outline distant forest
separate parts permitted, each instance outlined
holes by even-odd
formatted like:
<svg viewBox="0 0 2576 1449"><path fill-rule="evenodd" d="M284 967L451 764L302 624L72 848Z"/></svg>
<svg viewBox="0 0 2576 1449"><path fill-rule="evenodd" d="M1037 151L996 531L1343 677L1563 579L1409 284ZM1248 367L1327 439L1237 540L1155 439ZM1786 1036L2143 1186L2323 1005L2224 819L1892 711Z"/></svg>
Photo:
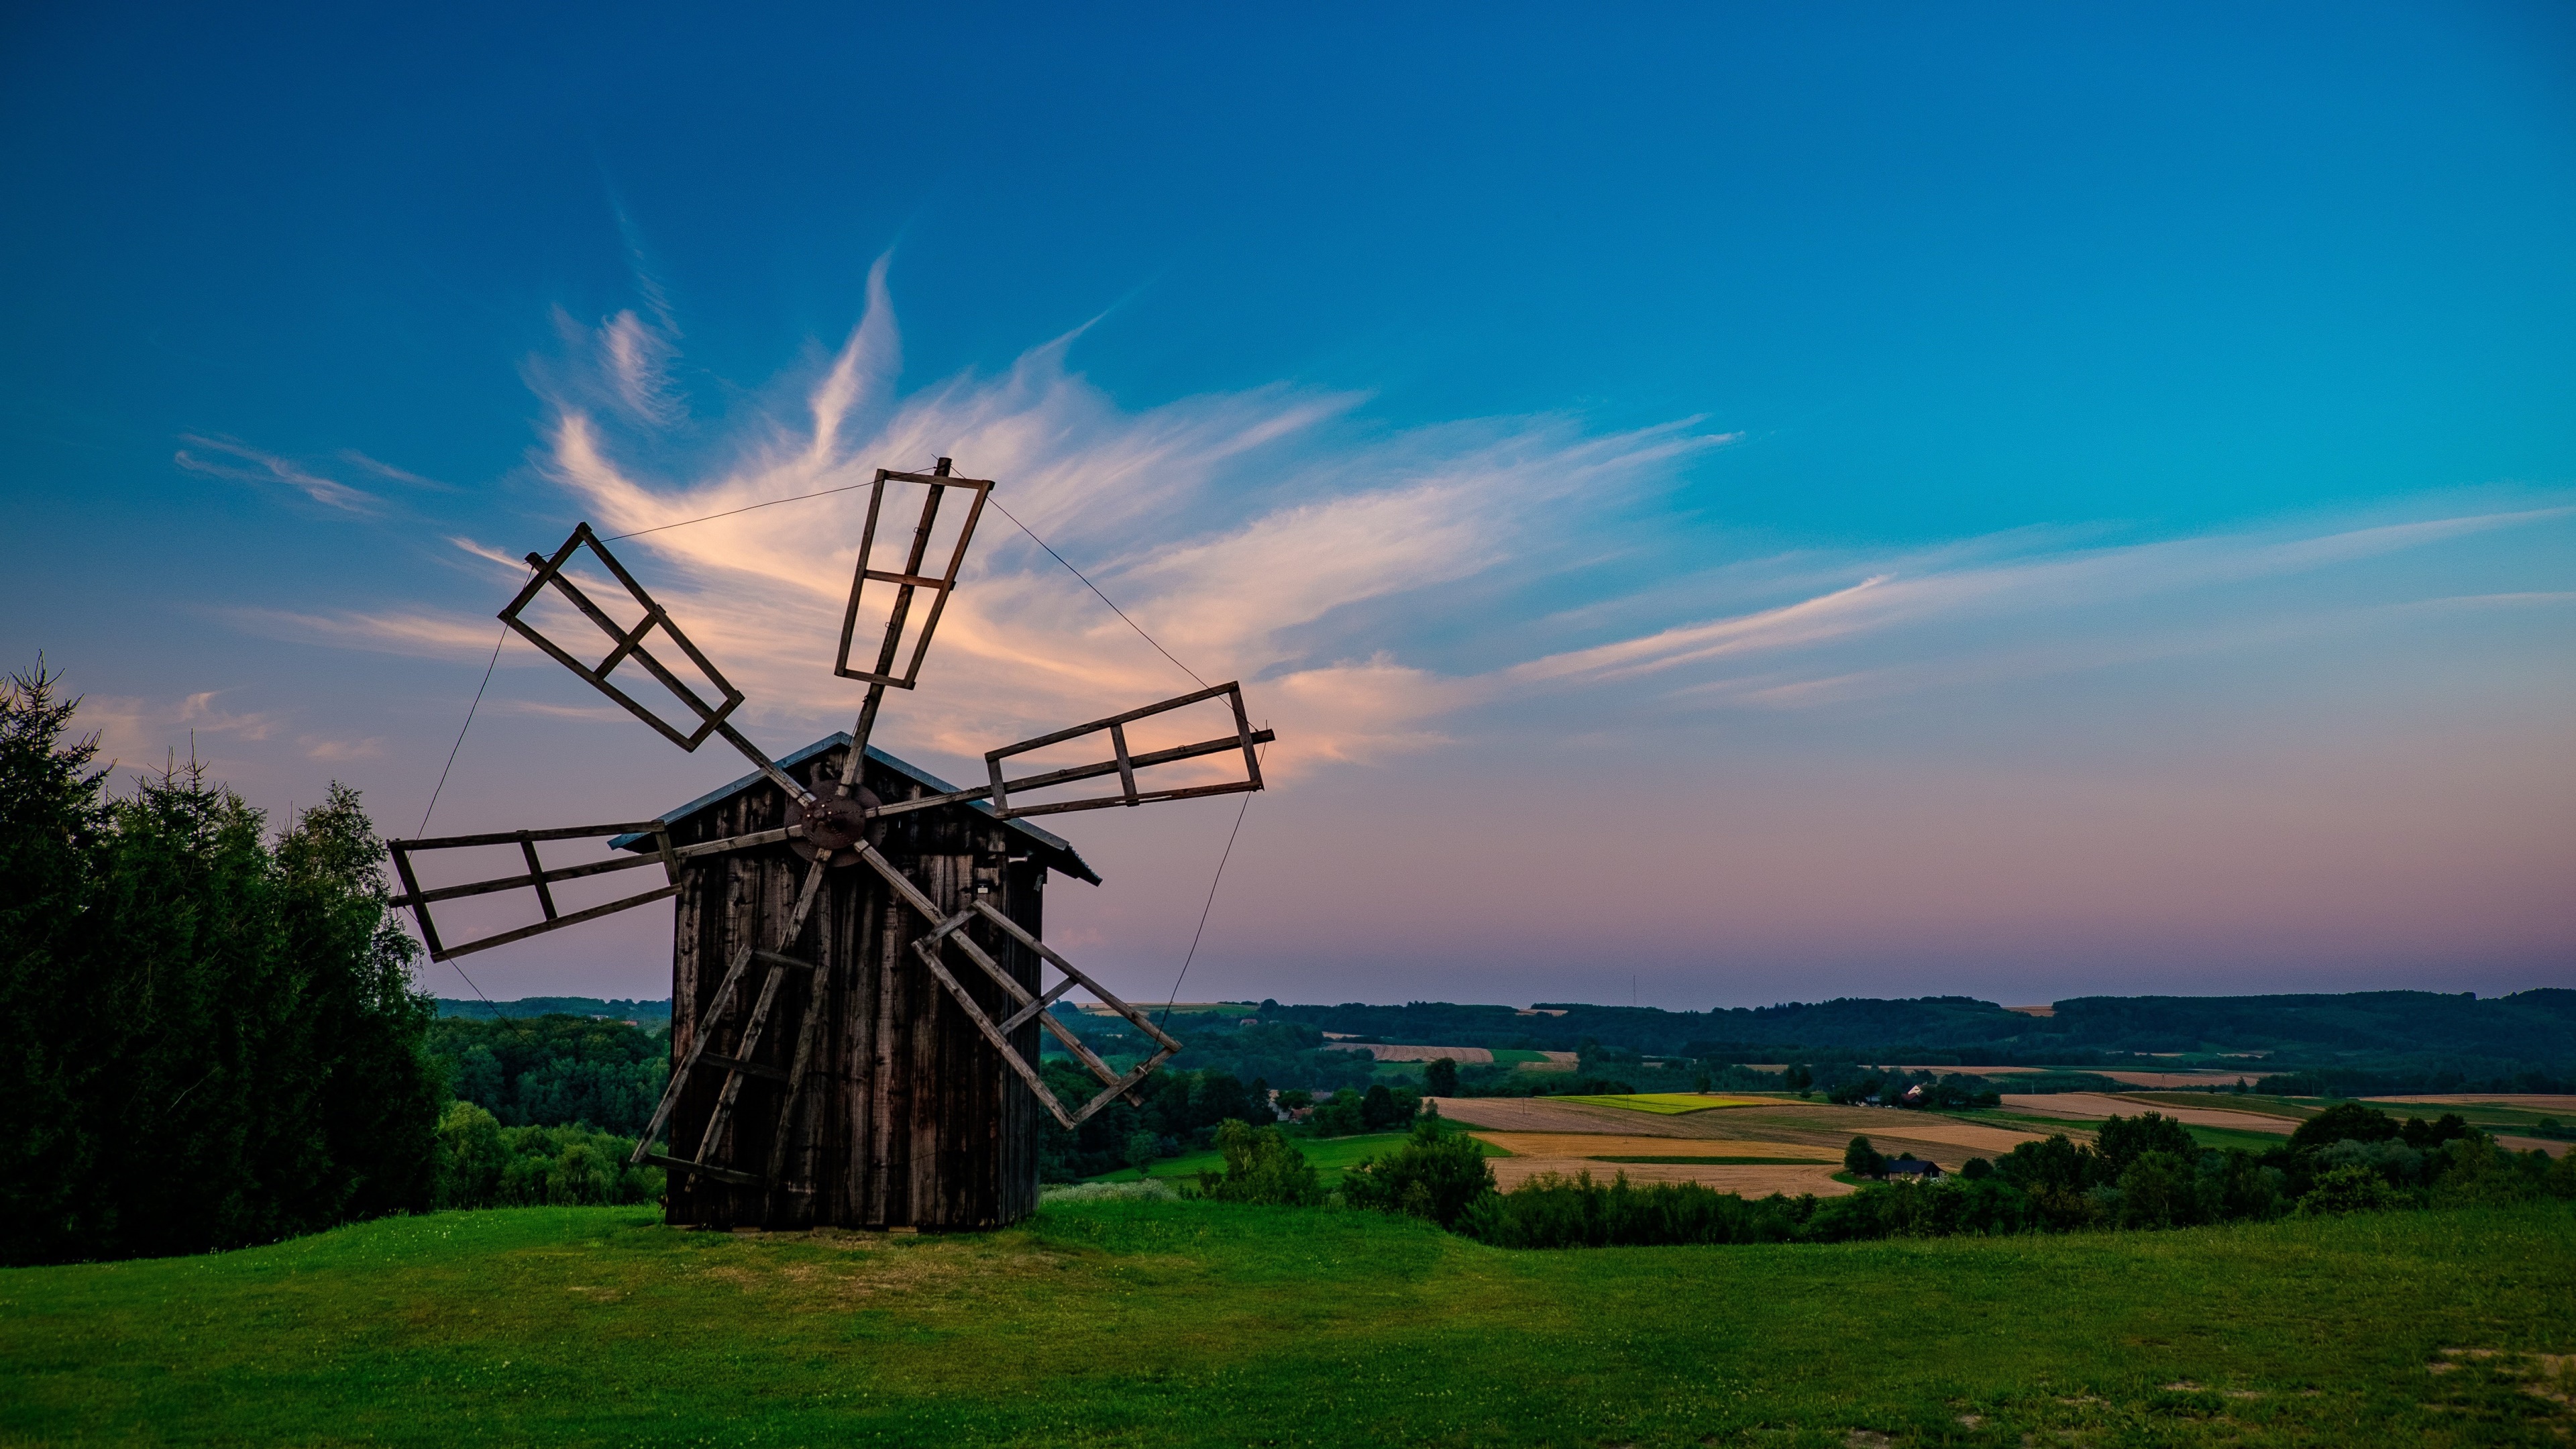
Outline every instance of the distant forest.
<svg viewBox="0 0 2576 1449"><path fill-rule="evenodd" d="M498 1003L482 1000L437 999L438 1016L474 1019L528 1019L549 1015L558 1015L634 1022L649 1028L668 1025L671 1009L670 1000L605 999L567 996L529 997Z"/></svg>
<svg viewBox="0 0 2576 1449"><path fill-rule="evenodd" d="M1713 1062L1868 1061L1929 1065L2099 1066L2143 1065L2180 1056L2211 1067L2242 1059L2253 1073L2303 1072L2315 1091L2482 1089L2555 1090L2576 1071L2576 990L2538 989L2500 997L2404 992L2228 997L2085 997L2056 1002L2052 1017L2036 1017L1972 998L1858 999L1693 1013L1569 1003L1541 1003L1532 1009L1564 1014L1528 1016L1508 1007L1446 1004L1290 1006L1264 1001L1257 1017L1365 1040L1581 1051L1589 1045Z"/></svg>
<svg viewBox="0 0 2576 1449"><path fill-rule="evenodd" d="M2228 997L2088 997L2056 1002L2054 1016L2036 1017L1972 998L1860 999L1698 1012L1543 1002L1529 1014L1510 1006L1416 1002L1400 1006L1259 1004L1249 1013L1176 1012L1168 1025L1189 1047L1172 1065L1320 1092L1369 1084L1373 1064L1347 1049L1346 1041L1580 1052L1587 1071L1643 1057L1685 1060L1709 1069L1744 1063L1863 1063L2072 1067L2243 1065L2249 1079L2270 1079L2273 1090L2326 1094L2444 1090L2569 1090L2576 1073L2576 990L2540 989L2499 997L2408 992ZM556 997L500 1003L440 1001L442 1016L530 1020L550 1014L667 1026L669 1002ZM1143 1048L1122 1022L1059 1008L1063 1018L1104 1054Z"/></svg>

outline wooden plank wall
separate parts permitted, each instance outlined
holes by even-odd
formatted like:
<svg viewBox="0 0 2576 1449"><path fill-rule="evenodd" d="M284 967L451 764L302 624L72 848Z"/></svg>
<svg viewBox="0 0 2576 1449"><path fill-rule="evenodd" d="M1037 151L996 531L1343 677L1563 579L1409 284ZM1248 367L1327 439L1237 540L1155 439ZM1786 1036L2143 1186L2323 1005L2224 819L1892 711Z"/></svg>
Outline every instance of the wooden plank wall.
<svg viewBox="0 0 2576 1449"><path fill-rule="evenodd" d="M1035 1210L1040 1108L909 947L926 925L863 864L833 870L799 942L787 952L823 966L820 1003L810 1000L802 972L791 974L755 1059L785 1068L808 1009L824 1011L823 1033L788 1138L782 1181L767 1191L673 1178L667 1220L693 1226L981 1228L1016 1222ZM801 883L806 863L783 845L702 860L687 867L676 911L673 980L675 1061L693 1040L731 954L744 940L769 949ZM1014 856L1015 833L963 805L892 817L879 850L945 911L960 909L981 886L1023 927L1042 936L1043 866ZM756 1078L746 1083L716 1161L753 1173L767 1169L783 1091ZM685 843L776 827L786 819L784 794L764 781L681 824L674 840ZM682 1155L694 1154L723 1077L710 1069L689 1084L675 1113L672 1141ZM1040 963L1033 954L980 924L975 937L1025 988L1038 989ZM948 964L987 1012L999 1017L1012 1009L1003 991L953 951ZM864 784L886 801L918 797L921 787L871 762ZM1032 1022L1013 1036L1014 1045L1035 1059L1040 1029ZM742 1014L720 1024L715 1050L732 1051Z"/></svg>

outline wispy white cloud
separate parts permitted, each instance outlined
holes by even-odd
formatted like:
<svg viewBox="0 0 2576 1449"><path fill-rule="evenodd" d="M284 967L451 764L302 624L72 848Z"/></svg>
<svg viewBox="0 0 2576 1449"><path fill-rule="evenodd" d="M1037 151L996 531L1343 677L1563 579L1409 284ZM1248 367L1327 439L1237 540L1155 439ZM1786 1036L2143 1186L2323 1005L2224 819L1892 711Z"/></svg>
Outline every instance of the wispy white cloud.
<svg viewBox="0 0 2576 1449"><path fill-rule="evenodd" d="M736 421L710 465L655 475L634 459L667 457L685 415L668 383L676 326L623 312L599 330L569 329L564 357L528 368L552 410L539 467L604 535L641 534L615 545L682 627L753 700L744 718L797 734L846 724L861 690L829 671L864 513L864 491L771 509L752 505L865 484L878 466L922 470L941 455L998 484L994 502L1053 543L1193 672L1244 679L1254 709L1280 728L1274 770L1438 747L1475 711L1509 701L1618 692L1683 708L1812 709L1895 694L2280 642L2332 627L2356 608L2282 591L2283 583L2497 534L2565 526L2576 510L2554 507L2112 544L2096 529L2027 530L1879 554L1794 553L1687 571L1642 565L1571 608L1517 602L1511 585L1577 567L1615 576L1644 533L1672 525L1654 503L1688 460L1736 440L1691 422L1605 435L1562 416L1507 418L1389 431L1360 422L1361 395L1278 385L1125 411L1066 364L1072 334L1033 349L999 375L964 374L907 395L896 390L902 347L879 261L859 326L788 402ZM891 700L881 739L960 755L1176 692L1191 683L997 510L987 513L918 692ZM426 609L330 616L261 614L259 627L409 653L478 660L491 651L492 623ZM502 594L525 575L518 552L456 538ZM1430 633L1477 638L1477 668L1442 670Z"/></svg>
<svg viewBox="0 0 2576 1449"><path fill-rule="evenodd" d="M238 608L222 611L236 625L254 633L301 642L344 645L418 657L480 661L490 655L502 626L489 618L425 610L316 614L264 609Z"/></svg>
<svg viewBox="0 0 2576 1449"><path fill-rule="evenodd" d="M452 485L437 481L374 458L356 449L343 449L336 455L343 461L379 478L412 486L446 492L456 491Z"/></svg>
<svg viewBox="0 0 2576 1449"><path fill-rule="evenodd" d="M357 740L345 740L309 735L299 738L298 744L310 760L332 763L379 758L384 752L384 740L378 736Z"/></svg>
<svg viewBox="0 0 2576 1449"><path fill-rule="evenodd" d="M2284 642L2358 624L2390 604L2332 605L2302 597L2249 600L2248 588L2497 532L2564 524L2576 511L2563 507L2456 515L2390 525L2282 533L2239 533L2125 546L2059 550L1989 562L1956 547L1922 555L1855 559L1840 566L1860 579L1783 605L1695 622L1539 658L1501 672L1512 683L1597 686L1671 675L1669 694L1712 704L1811 707L1966 683L1987 683ZM1869 661L1872 648L1899 656Z"/></svg>
<svg viewBox="0 0 2576 1449"><path fill-rule="evenodd" d="M234 481L288 488L323 506L364 517L380 512L380 500L374 495L313 471L306 465L226 439L190 434L182 436L182 441L199 450L221 456L209 458L183 447L174 454L174 464L187 472Z"/></svg>
<svg viewBox="0 0 2576 1449"><path fill-rule="evenodd" d="M682 416L681 404L666 371L675 349L671 339L627 309L604 321L598 332L601 368L616 397L635 418L650 425L665 426Z"/></svg>
<svg viewBox="0 0 2576 1449"><path fill-rule="evenodd" d="M645 479L621 455L588 386L558 390L544 467L606 535L655 531L615 547L650 560L655 596L768 715L820 723L856 708L857 690L828 671L852 569L866 496L668 526L778 498L867 482L879 465L922 470L938 455L1000 483L995 501L1078 563L1138 624L1204 678L1242 677L1283 732L1278 768L1294 770L1301 759L1361 758L1437 739L1425 722L1456 702L1457 686L1376 650L1356 662L1310 657L1300 632L1329 616L1447 585L1525 556L1578 494L1645 490L1683 457L1729 440L1677 426L1603 437L1560 418L1509 419L1372 438L1344 424L1360 397L1285 386L1194 398L1138 413L1124 412L1064 364L1069 336L1033 350L999 377L963 376L905 398L893 390L901 346L878 265L865 317L804 395L798 424L755 423L728 459L694 478ZM997 510L987 512L961 586L946 611L922 690L889 706L888 734L962 754L1192 686ZM413 623L377 617L358 627L380 633Z"/></svg>
<svg viewBox="0 0 2576 1449"><path fill-rule="evenodd" d="M198 691L176 699L84 694L77 720L79 730L97 734L102 758L129 767L157 768L157 762L189 754L200 737L246 743L264 742L281 736L289 725L285 715L268 711L233 711L219 703L230 690Z"/></svg>
<svg viewBox="0 0 2576 1449"><path fill-rule="evenodd" d="M177 713L177 722L197 731L232 735L245 740L265 740L278 729L279 721L275 715L261 712L236 713L219 708L215 702L225 691L206 691L189 695L182 701Z"/></svg>

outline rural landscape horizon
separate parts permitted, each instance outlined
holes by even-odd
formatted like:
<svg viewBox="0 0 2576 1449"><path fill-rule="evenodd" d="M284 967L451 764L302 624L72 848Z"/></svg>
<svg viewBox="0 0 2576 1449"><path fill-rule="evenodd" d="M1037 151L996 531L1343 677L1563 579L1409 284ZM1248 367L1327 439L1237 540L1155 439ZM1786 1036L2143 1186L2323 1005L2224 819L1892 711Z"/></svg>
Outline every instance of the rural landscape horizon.
<svg viewBox="0 0 2576 1449"><path fill-rule="evenodd" d="M2556 0L2407 4L1463 6L326 6L33 3L0 21L0 1222L0 1445L1626 1449L2543 1449L2576 1437L2576 9Z"/></svg>

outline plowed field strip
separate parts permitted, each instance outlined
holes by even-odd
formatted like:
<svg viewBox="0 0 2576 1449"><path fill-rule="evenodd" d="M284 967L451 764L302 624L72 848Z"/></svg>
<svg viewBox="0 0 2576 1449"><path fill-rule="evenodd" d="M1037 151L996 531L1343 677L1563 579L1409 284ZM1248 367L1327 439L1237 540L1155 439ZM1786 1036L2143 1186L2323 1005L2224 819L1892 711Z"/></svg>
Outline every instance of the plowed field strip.
<svg viewBox="0 0 2576 1449"><path fill-rule="evenodd" d="M1707 1135L1692 1128L1690 1117L1671 1117L1536 1098L1434 1098L1443 1116L1472 1127L1506 1131L1567 1132L1684 1137ZM1732 1121L1738 1114L1724 1114Z"/></svg>
<svg viewBox="0 0 2576 1449"><path fill-rule="evenodd" d="M2008 1108L2068 1117L2101 1118L2113 1115L2132 1116L2151 1110L2188 1124L2286 1136L2297 1124L2288 1118L2247 1112L2191 1108L2151 1102L2139 1102L2109 1095L2078 1093L2053 1094L2008 1094L2002 1099Z"/></svg>
<svg viewBox="0 0 2576 1449"><path fill-rule="evenodd" d="M2367 1098L2369 1102L2403 1104L2410 1103L2476 1105L2523 1108L2538 1112L2559 1112L2576 1113L2576 1095L2562 1094L2421 1094Z"/></svg>
<svg viewBox="0 0 2576 1449"><path fill-rule="evenodd" d="M2045 1131L1967 1122L1928 1113L1813 1103L1773 1102L1759 1106L1677 1116L1660 1116L1547 1098L1440 1098L1442 1115L1475 1128L1504 1133L1573 1133L1591 1136L1654 1137L1729 1144L1706 1149L1712 1155L1744 1155L1742 1143L1791 1144L1820 1149L1837 1160L1851 1137L1865 1134L1884 1151L1907 1147L1950 1168L1971 1154L1995 1157L2046 1135Z"/></svg>
<svg viewBox="0 0 2576 1449"><path fill-rule="evenodd" d="M1480 1131L1471 1134L1518 1157L1551 1158L1596 1158L1613 1155L1688 1155L1795 1157L1839 1165L1840 1151L1769 1140L1702 1138L1679 1140L1660 1136L1565 1133L1523 1133Z"/></svg>
<svg viewBox="0 0 2576 1449"><path fill-rule="evenodd" d="M1604 1164L1580 1158L1513 1157L1492 1160L1498 1183L1506 1191L1542 1173L1553 1173L1570 1178L1589 1171L1595 1181L1607 1183L1623 1172L1631 1183L1695 1182L1721 1192L1734 1192L1749 1198L1774 1194L1834 1196L1853 1192L1852 1186L1833 1180L1834 1166L1663 1164Z"/></svg>

